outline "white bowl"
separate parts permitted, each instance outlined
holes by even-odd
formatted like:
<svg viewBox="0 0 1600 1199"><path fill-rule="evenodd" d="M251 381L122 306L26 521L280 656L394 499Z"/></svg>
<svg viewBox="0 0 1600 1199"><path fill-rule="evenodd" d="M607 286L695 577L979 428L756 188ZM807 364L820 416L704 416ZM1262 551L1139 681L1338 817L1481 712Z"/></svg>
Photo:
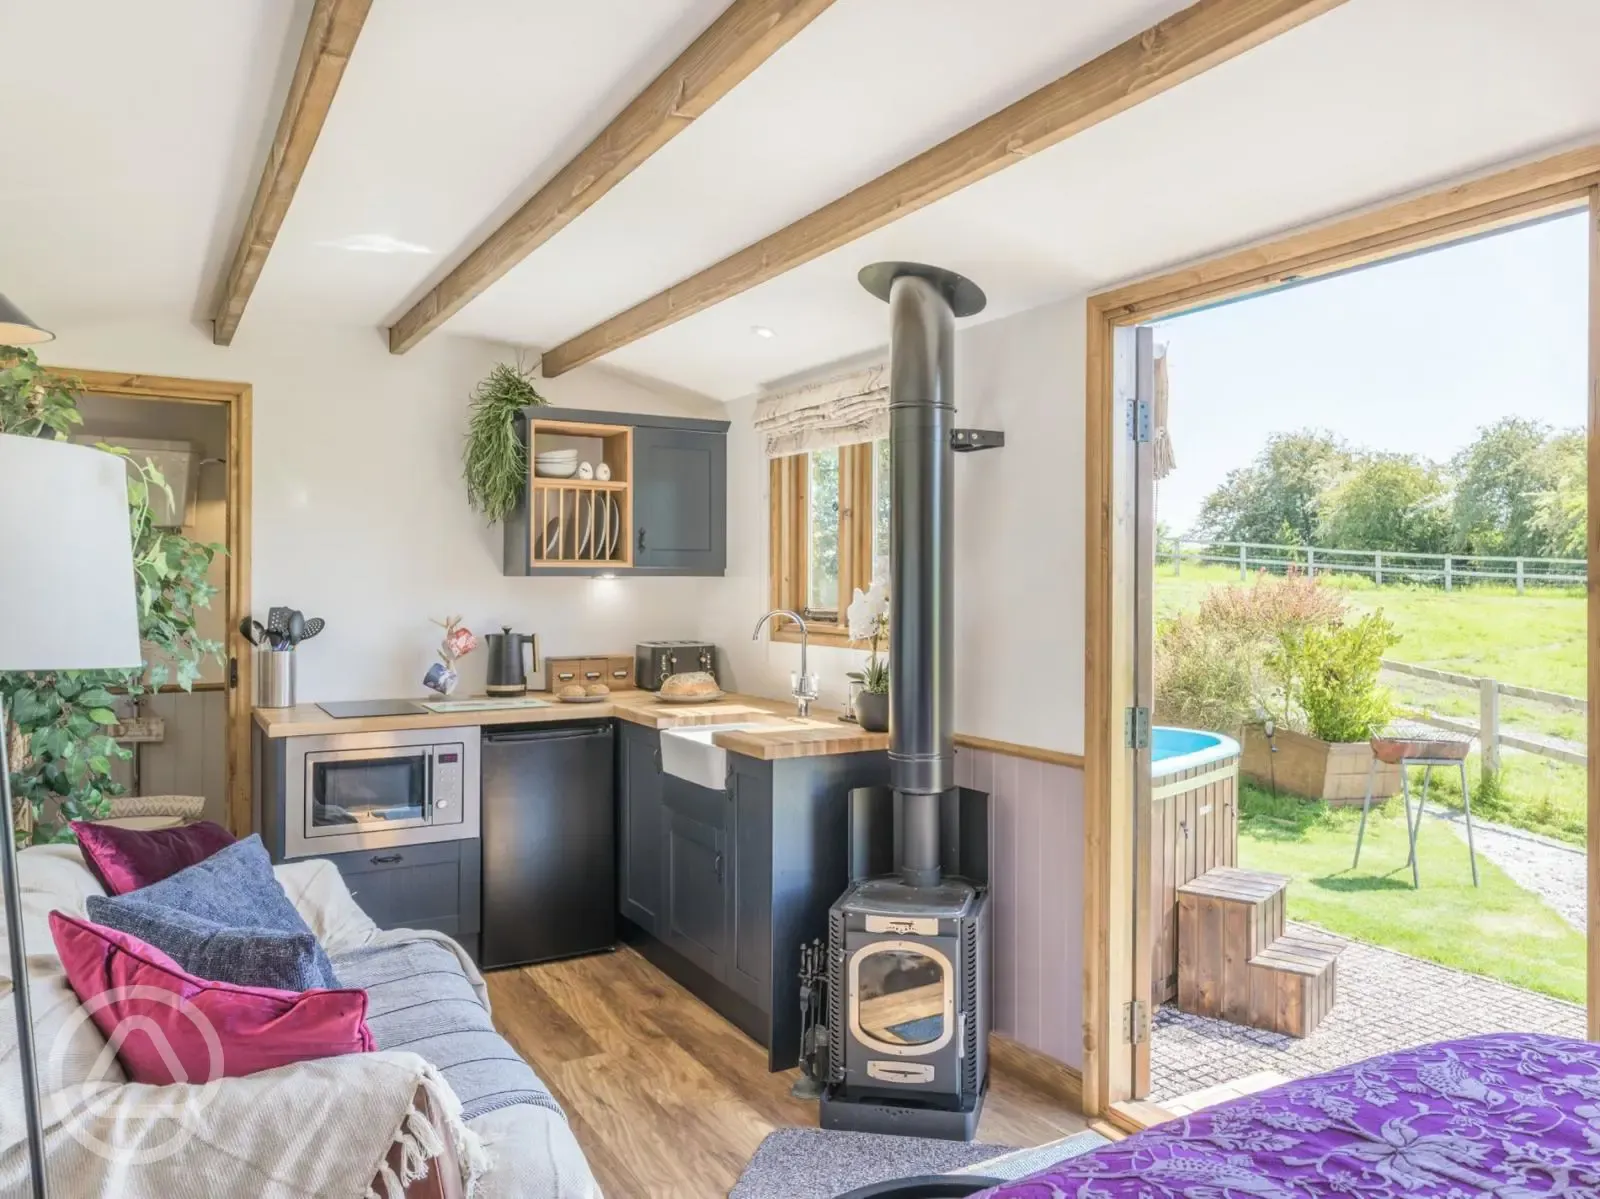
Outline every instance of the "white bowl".
<svg viewBox="0 0 1600 1199"><path fill-rule="evenodd" d="M577 462L569 462L564 464L555 464L535 463L535 474L540 477L555 478L571 478L577 473Z"/></svg>
<svg viewBox="0 0 1600 1199"><path fill-rule="evenodd" d="M557 457L567 457L576 458L578 453L576 449L569 448L550 451L536 451L536 457L550 458Z"/></svg>

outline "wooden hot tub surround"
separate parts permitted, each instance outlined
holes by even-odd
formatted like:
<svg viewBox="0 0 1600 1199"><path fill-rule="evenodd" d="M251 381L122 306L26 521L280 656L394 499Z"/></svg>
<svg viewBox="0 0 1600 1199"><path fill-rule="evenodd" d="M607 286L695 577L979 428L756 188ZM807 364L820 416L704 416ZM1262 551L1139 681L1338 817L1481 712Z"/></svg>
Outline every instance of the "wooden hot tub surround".
<svg viewBox="0 0 1600 1199"><path fill-rule="evenodd" d="M1237 865L1238 815L1237 804L1238 754L1153 777L1151 795L1152 813L1148 871L1151 886L1152 938L1152 999L1158 1005L1176 998L1179 966L1178 889L1216 867Z"/></svg>

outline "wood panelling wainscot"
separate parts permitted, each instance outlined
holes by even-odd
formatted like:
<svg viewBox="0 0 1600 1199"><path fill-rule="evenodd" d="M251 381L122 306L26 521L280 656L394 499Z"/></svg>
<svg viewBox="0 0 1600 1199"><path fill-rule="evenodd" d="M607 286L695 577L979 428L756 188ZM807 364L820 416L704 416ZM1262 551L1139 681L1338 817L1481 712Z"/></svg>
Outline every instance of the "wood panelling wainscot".
<svg viewBox="0 0 1600 1199"><path fill-rule="evenodd" d="M990 793L991 892L994 905L993 972L993 1030L1078 1072L1082 1065L1083 932L1083 772L1075 766L957 744L956 783Z"/></svg>

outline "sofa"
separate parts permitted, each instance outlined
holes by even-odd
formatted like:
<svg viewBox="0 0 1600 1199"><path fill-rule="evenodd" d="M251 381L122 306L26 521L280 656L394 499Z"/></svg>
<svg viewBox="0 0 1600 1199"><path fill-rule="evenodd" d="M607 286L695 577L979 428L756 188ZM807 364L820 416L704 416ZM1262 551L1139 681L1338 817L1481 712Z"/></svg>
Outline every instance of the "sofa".
<svg viewBox="0 0 1600 1199"><path fill-rule="evenodd" d="M276 866L277 878L330 957L344 986L366 989L374 1052L306 1062L196 1087L155 1087L126 1082L100 1031L84 1017L54 949L47 918L52 910L84 919L88 897L105 893L74 845L31 847L18 855L35 1033L47 1130L47 1159L54 1194L113 1193L133 1199L189 1199L187 1186L175 1194L172 1177L211 1180L194 1194L216 1194L219 1177L228 1192L277 1199L346 1190L383 1199L449 1199L466 1193L476 1199L599 1199L599 1188L556 1100L489 1021L487 990L473 963L452 939L428 930L380 930L357 904L334 865L318 860ZM12 1010L0 1012L0 1191L21 1193L27 1159ZM148 1152L165 1125L150 1116L155 1101L180 1091L206 1101L207 1115L168 1161ZM398 1109L378 1104L378 1082L411 1078Z"/></svg>

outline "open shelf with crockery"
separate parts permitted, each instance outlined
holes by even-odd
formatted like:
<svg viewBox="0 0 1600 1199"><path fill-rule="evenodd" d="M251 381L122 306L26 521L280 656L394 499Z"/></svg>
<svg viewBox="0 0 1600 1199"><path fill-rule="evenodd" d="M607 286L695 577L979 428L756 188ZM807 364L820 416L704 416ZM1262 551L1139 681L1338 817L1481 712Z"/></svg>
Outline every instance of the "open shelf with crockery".
<svg viewBox="0 0 1600 1199"><path fill-rule="evenodd" d="M526 499L527 561L530 567L570 568L591 571L598 567L628 567L632 565L632 427L540 419L533 417L527 423L530 469ZM583 463L608 478L580 478L579 472Z"/></svg>

